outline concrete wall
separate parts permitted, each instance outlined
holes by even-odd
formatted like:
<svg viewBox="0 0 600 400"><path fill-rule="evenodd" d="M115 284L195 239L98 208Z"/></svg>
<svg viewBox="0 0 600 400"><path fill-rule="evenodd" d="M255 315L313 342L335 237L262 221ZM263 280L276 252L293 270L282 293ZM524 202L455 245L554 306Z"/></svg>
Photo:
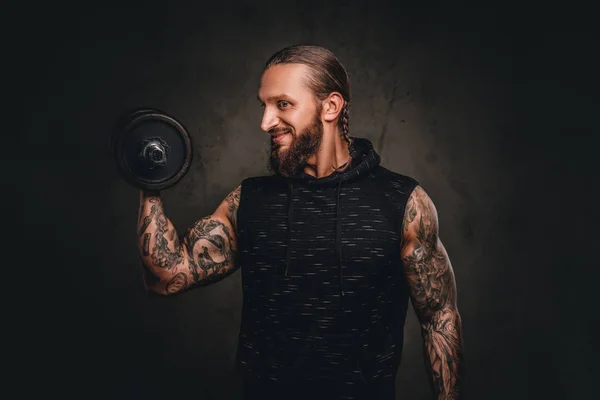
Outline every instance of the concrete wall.
<svg viewBox="0 0 600 400"><path fill-rule="evenodd" d="M543 26L529 35L530 19L515 17L510 10L475 10L410 8L375 2L354 3L299 1L261 3L238 1L210 5L147 4L123 9L84 5L76 9L48 6L25 20L36 34L24 30L17 57L22 62L16 83L22 108L27 167L21 180L27 187L19 201L26 232L22 255L48 295L33 305L37 318L19 317L33 325L21 337L32 341L32 357L20 360L51 381L49 388L65 393L87 390L86 399L102 393L105 398L140 398L193 395L200 399L235 399L241 387L232 372L240 313L241 289L239 272L219 283L175 298L150 298L144 293L135 250L138 192L121 179L108 152L108 134L118 112L143 105L161 108L179 118L192 133L196 160L187 176L176 186L164 192L168 215L181 232L196 219L211 213L228 192L246 176L266 174L268 135L260 130L261 109L256 100L259 74L267 57L284 46L302 42L326 46L336 53L350 74L352 91L351 134L372 140L386 168L417 178L433 199L439 212L441 235L455 270L466 345L465 389L469 399L583 398L591 372L585 368L588 319L573 318L561 323L588 294L589 281L580 276L571 292L564 284L576 279L567 271L591 265L586 252L572 251L569 245L586 247L592 240L584 233L576 240L564 231L582 230L587 216L569 214L570 206L592 213L591 199L577 195L576 182L584 183L587 172L567 162L566 150L585 148L580 142L587 111L572 104L584 100L574 84L578 77L560 70L580 54L573 50L573 42ZM407 319L404 358L397 378L399 399L431 399L423 362L419 327L412 310ZM570 115L583 110L583 116L557 128L557 111Z"/></svg>

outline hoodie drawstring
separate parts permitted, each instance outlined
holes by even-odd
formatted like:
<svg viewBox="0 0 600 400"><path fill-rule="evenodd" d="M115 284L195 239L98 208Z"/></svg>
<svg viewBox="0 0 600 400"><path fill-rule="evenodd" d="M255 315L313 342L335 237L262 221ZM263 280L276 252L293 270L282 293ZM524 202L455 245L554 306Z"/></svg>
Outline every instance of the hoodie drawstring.
<svg viewBox="0 0 600 400"><path fill-rule="evenodd" d="M340 198L341 186L343 182L342 178L337 186L336 201L336 230L335 249L339 273L339 280L341 295L345 296L343 285L342 247L341 244L341 233L342 229L341 222L341 205ZM287 276L291 263L291 231L293 219L293 182L288 182L289 195L288 212L287 235L286 257L285 272L285 276Z"/></svg>
<svg viewBox="0 0 600 400"><path fill-rule="evenodd" d="M343 279L342 258L341 235L341 229L342 231L341 222L341 208L340 197L341 187L343 179L339 181L337 190L336 207L336 241L335 245L336 251L338 258L339 280L341 295L345 296L343 285Z"/></svg>
<svg viewBox="0 0 600 400"><path fill-rule="evenodd" d="M285 277L287 276L290 264L291 264L291 230L293 219L293 182L288 182L289 194L288 214L287 233L286 259Z"/></svg>

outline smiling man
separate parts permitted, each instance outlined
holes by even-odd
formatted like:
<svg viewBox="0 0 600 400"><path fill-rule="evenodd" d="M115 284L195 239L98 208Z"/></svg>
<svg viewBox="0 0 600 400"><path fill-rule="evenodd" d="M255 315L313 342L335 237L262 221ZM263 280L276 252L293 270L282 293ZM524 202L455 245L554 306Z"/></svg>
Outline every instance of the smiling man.
<svg viewBox="0 0 600 400"><path fill-rule="evenodd" d="M425 360L436 399L459 399L462 350L461 321L456 302L456 286L450 260L440 239L436 206L415 179L384 168L369 139L349 136L350 89L347 73L333 53L323 47L298 45L282 49L269 59L260 80L258 99L264 109L260 127L272 137L268 167L273 175L246 178L227 197L212 215L199 219L179 240L172 222L166 218L159 193L141 192L139 252L148 271L148 286L159 294L173 294L218 281L242 267L243 305L236 366L244 378L243 399L395 399L395 379L402 355L404 325L409 298L421 323Z"/></svg>
<svg viewBox="0 0 600 400"><path fill-rule="evenodd" d="M313 94L319 89L318 82L310 81L310 67L300 63L277 63L272 59L272 65L263 73L258 98L265 110L260 128L272 135L272 148L269 167L271 171L290 177L296 175L306 168L308 173L317 177L325 176L332 172L346 168L349 164L349 147L341 142L341 138L350 143L347 129L348 117L348 107L341 93L334 93L330 100L330 109L323 113L324 104ZM334 123L337 119L339 128L345 134L336 136L328 135L323 144L324 123ZM314 90L308 90L307 86L313 86ZM321 166L320 172L317 166Z"/></svg>

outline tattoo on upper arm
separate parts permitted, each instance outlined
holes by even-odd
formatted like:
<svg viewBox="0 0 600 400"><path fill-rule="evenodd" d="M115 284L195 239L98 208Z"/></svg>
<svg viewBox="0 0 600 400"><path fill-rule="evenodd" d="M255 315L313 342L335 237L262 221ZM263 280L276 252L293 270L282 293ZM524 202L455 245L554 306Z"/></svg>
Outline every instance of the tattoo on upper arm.
<svg viewBox="0 0 600 400"><path fill-rule="evenodd" d="M417 214L417 212L415 204L414 197L411 195L408 200L407 203L405 212L405 216L403 222L403 232L405 233L407 232L410 225L414 220Z"/></svg>
<svg viewBox="0 0 600 400"><path fill-rule="evenodd" d="M403 259L406 276L412 291L414 306L421 315L427 315L439 310L453 302L454 284L453 278L450 268L450 264L438 236L438 229L437 214L433 206L423 190L417 187L413 192L407 205L405 231L410 231L414 238L410 241L411 251L404 255Z"/></svg>
<svg viewBox="0 0 600 400"><path fill-rule="evenodd" d="M221 279L234 270L235 266L236 251L234 239L228 227L218 220L205 217L196 222L188 231L184 237L183 241L188 251L188 255L190 272L195 282L207 284Z"/></svg>
<svg viewBox="0 0 600 400"><path fill-rule="evenodd" d="M237 225L237 211L240 203L241 183L231 192L228 195L225 199L228 207L228 215L233 227L234 232L238 232Z"/></svg>

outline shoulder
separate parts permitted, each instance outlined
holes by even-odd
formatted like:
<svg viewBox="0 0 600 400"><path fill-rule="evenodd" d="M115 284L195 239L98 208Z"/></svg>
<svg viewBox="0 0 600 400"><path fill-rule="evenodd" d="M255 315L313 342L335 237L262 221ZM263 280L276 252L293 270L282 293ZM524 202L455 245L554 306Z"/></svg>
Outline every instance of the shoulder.
<svg viewBox="0 0 600 400"><path fill-rule="evenodd" d="M375 179L388 186L392 190L399 191L404 194L410 194L419 183L414 177L404 174L393 171L380 165L372 171L372 175Z"/></svg>
<svg viewBox="0 0 600 400"><path fill-rule="evenodd" d="M243 179L241 183L242 188L255 186L260 187L267 185L271 185L281 181L282 180L280 177L273 175L258 175L256 176L250 176Z"/></svg>
<svg viewBox="0 0 600 400"><path fill-rule="evenodd" d="M419 186L419 182L414 177L393 171L381 166L379 166L372 170L369 175L374 182L378 192L383 194L386 199L392 203L396 213L403 214L408 201L413 193L415 188Z"/></svg>
<svg viewBox="0 0 600 400"><path fill-rule="evenodd" d="M430 211L430 212L435 211L435 206L431 198L422 186L416 185L410 194L407 203L407 209L411 206L414 210L419 212Z"/></svg>
<svg viewBox="0 0 600 400"><path fill-rule="evenodd" d="M432 234L436 234L438 230L438 213L433 201L424 189L418 184L411 193L407 202L403 220L403 233L408 236L414 235L419 232L426 232Z"/></svg>
<svg viewBox="0 0 600 400"><path fill-rule="evenodd" d="M260 197L264 195L268 195L274 192L281 190L281 188L286 186L285 180L278 176L274 175L264 175L262 176L251 176L246 178L241 181L241 195L243 200L257 196Z"/></svg>

